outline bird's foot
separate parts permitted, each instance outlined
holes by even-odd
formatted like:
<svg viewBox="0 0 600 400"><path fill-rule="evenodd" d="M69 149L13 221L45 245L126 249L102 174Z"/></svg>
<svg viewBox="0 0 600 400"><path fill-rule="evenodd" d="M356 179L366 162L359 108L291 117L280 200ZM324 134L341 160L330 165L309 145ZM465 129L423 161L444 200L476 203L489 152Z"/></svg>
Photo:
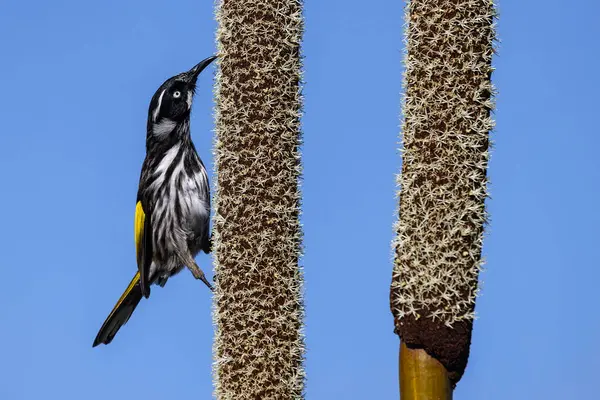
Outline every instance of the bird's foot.
<svg viewBox="0 0 600 400"><path fill-rule="evenodd" d="M195 264L193 265L188 267L192 273L195 278L202 281L211 291L215 291L213 287L207 279L203 271Z"/></svg>

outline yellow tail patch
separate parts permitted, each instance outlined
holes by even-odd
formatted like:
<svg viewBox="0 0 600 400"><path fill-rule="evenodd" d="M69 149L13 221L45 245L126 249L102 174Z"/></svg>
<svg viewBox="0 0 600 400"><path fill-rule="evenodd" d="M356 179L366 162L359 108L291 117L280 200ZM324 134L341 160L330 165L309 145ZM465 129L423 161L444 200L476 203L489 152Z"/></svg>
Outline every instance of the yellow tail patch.
<svg viewBox="0 0 600 400"><path fill-rule="evenodd" d="M126 289L119 299L118 301L107 318L108 321L118 309L125 299L133 289L135 286L140 280L140 274L138 270L135 275Z"/></svg>

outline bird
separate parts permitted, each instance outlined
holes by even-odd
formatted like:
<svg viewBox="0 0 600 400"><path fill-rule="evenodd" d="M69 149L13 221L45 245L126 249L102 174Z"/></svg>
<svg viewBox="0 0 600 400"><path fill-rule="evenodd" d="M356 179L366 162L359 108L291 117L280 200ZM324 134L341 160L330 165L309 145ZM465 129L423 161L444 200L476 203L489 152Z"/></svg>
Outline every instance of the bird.
<svg viewBox="0 0 600 400"><path fill-rule="evenodd" d="M209 229L210 215L210 188L206 169L193 144L190 133L190 114L198 76L217 57L213 55L203 60L187 71L167 79L154 94L149 104L146 134L146 155L142 165L136 200L134 224L134 236L138 269L133 278L101 327L93 343L93 347L111 342L118 331L128 320L143 297L148 298L150 294L150 286L154 284L163 287L170 277L180 272L185 266L212 291L213 287L193 258L201 251L210 254L212 241Z"/></svg>

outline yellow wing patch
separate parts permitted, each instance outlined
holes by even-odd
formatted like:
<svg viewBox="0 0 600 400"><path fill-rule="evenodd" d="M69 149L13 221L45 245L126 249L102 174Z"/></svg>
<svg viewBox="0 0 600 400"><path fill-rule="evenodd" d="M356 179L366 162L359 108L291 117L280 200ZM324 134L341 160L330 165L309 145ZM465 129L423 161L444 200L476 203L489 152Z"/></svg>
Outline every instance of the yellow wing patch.
<svg viewBox="0 0 600 400"><path fill-rule="evenodd" d="M142 237L144 232L145 214L142 205L141 201L138 201L136 205L134 225L134 229L136 252L136 259L139 265L140 261L140 257L142 241Z"/></svg>

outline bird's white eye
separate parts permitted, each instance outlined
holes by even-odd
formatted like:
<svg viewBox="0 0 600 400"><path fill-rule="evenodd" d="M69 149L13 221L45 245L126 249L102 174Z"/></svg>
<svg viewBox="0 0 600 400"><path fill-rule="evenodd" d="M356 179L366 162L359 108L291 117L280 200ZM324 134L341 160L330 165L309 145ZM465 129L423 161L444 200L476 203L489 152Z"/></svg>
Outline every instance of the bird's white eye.
<svg viewBox="0 0 600 400"><path fill-rule="evenodd" d="M176 91L173 93L173 97L175 98L179 98L181 97L181 93L180 91Z"/></svg>

